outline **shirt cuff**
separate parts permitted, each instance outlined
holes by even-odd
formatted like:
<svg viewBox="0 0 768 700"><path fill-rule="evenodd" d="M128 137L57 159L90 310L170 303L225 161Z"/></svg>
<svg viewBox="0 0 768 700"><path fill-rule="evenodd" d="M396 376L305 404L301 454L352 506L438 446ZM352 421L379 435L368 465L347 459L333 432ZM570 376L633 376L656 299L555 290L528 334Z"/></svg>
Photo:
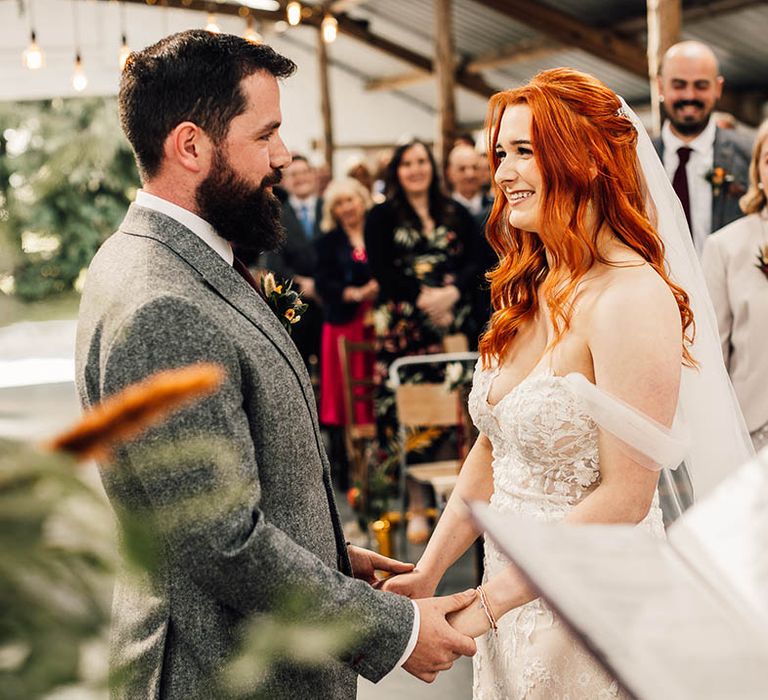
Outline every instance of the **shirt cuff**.
<svg viewBox="0 0 768 700"><path fill-rule="evenodd" d="M413 627L410 637L403 653L399 660L395 665L394 669L401 667L409 658L413 652L417 644L420 627L420 613L418 605L413 601L411 601L414 609Z"/></svg>

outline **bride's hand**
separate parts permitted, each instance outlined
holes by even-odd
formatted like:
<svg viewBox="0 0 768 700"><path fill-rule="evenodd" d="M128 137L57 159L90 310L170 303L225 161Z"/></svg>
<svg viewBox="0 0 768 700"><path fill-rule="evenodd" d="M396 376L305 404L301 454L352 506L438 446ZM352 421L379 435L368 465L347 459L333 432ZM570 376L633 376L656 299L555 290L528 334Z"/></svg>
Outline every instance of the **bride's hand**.
<svg viewBox="0 0 768 700"><path fill-rule="evenodd" d="M410 572L397 575L388 578L381 583L379 587L386 591L403 595L412 599L433 597L438 582L426 573L417 567Z"/></svg>
<svg viewBox="0 0 768 700"><path fill-rule="evenodd" d="M471 604L455 613L450 613L446 618L450 625L459 632L463 634L474 638L485 634L490 628L490 622L482 607L479 595Z"/></svg>

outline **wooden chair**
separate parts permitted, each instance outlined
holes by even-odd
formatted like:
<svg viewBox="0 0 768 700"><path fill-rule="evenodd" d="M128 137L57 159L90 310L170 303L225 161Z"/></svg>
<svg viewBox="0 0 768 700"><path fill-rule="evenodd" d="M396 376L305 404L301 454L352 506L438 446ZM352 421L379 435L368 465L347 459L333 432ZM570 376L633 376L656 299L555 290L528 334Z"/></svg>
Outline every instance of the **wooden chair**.
<svg viewBox="0 0 768 700"><path fill-rule="evenodd" d="M439 514L449 498L456 483L461 465L468 449L468 437L466 430L465 409L462 393L457 389L449 391L444 384L424 383L413 383L401 384L399 372L404 366L445 364L456 362L474 362L478 356L476 352L458 352L400 358L390 366L390 381L395 388L395 397L401 444L405 445L409 432L434 428L456 428L460 437L456 458L409 466L407 451L401 448L400 491L400 521L404 522L406 518L406 478L410 477L420 483L430 485L435 491ZM401 547L405 547L405 527L401 527Z"/></svg>
<svg viewBox="0 0 768 700"><path fill-rule="evenodd" d="M342 374L342 389L345 403L346 421L344 428L344 439L353 482L364 483L367 476L368 451L376 437L376 423L360 423L356 421L355 406L360 403L373 403L375 388L373 376L357 379L352 376L351 365L351 358L354 353L375 353L374 341L352 342L343 336L338 339Z"/></svg>
<svg viewBox="0 0 768 700"><path fill-rule="evenodd" d="M458 332L457 334L446 335L443 339L443 349L445 353L464 353L469 351L469 346L467 336Z"/></svg>

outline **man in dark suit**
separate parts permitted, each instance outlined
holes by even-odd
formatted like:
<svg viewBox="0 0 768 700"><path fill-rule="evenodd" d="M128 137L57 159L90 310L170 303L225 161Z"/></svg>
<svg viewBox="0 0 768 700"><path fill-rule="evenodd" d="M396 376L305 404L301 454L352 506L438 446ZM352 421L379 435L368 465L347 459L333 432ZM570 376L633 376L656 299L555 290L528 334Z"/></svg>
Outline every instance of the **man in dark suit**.
<svg viewBox="0 0 768 700"><path fill-rule="evenodd" d="M478 239L473 251L479 262L478 268L480 272L477 286L473 293L472 309L472 321L470 325L469 338L470 348L476 348L479 336L483 331L491 315L491 306L489 284L485 277L485 273L497 264L497 257L485 237L485 228L493 203L493 197L482 190L481 168L485 167L480 155L475 149L461 140L449 153L446 174L452 198L468 210L476 223Z"/></svg>
<svg viewBox="0 0 768 700"><path fill-rule="evenodd" d="M274 272L280 278L286 280L292 279L295 286L308 306L301 323L292 330L293 339L309 370L318 367L322 321L321 301L316 292L314 279L317 263L317 257L314 242L321 234L320 225L322 218L323 199L317 194L317 173L304 155L293 154L291 163L285 168L283 186L287 195L281 205L281 220L286 232L285 241L279 249L266 253L262 262L263 267Z"/></svg>
<svg viewBox="0 0 768 700"><path fill-rule="evenodd" d="M695 41L685 41L672 46L665 54L658 80L662 102L667 119L660 135L654 143L686 213L696 249L700 254L708 235L743 215L738 205L739 198L746 190L752 143L751 138L737 131L717 128L712 113L723 89L724 79L719 73L718 61L710 47Z"/></svg>
<svg viewBox="0 0 768 700"><path fill-rule="evenodd" d="M375 682L399 664L428 681L460 655L474 653L474 641L452 630L445 615L474 601L474 592L416 602L374 589L374 568L403 572L412 567L345 544L307 371L281 321L254 288L256 283L232 249L268 249L280 241L279 204L270 190L291 159L280 137L279 79L292 75L296 65L264 45L256 45L234 36L194 30L172 35L130 57L121 78L119 101L121 123L135 153L143 185L119 230L105 242L91 263L81 305L76 352L76 381L81 400L86 408L158 371L200 362L220 364L226 376L219 392L175 415L119 450L100 475L121 523L147 522L156 564L141 574L127 565L118 576L114 593L111 664L115 677L112 698L174 700L219 697L216 681L238 647L238 635L250 615L273 611L294 591L306 599L308 620L323 625L343 617L357 633L343 654L311 668L287 660L270 669L258 691L269 698L355 698L358 673ZM198 446L192 451L183 449L191 440Z"/></svg>
<svg viewBox="0 0 768 700"><path fill-rule="evenodd" d="M483 226L486 220L493 202L493 198L482 190L481 173L481 161L480 154L472 147L461 141L449 153L446 171L446 175L453 199L463 205L473 216L479 225Z"/></svg>

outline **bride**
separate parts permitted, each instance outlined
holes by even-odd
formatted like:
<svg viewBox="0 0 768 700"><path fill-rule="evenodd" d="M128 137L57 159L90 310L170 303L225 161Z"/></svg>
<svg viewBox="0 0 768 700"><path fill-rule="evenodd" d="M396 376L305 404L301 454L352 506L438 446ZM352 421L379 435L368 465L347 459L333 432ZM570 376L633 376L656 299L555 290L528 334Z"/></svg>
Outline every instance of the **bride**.
<svg viewBox="0 0 768 700"><path fill-rule="evenodd" d="M659 466L604 428L588 410L578 385L587 385L633 409L663 433L675 419L683 368L698 366L691 352L695 325L688 293L672 281L665 267L665 246L647 214L645 181L637 166L638 132L615 94L593 77L566 68L541 72L528 85L493 96L490 107L489 128L497 196L486 232L500 260L490 275L494 314L482 339L469 408L480 434L466 460L452 496L415 571L388 580L384 589L417 598L432 596L442 576L479 534L465 515L464 502L484 500L497 510L543 520L576 523L632 523L663 537L663 525L657 490ZM489 539L485 544L485 574L477 604L454 615L450 622L461 631L480 638L474 664L474 697L478 700L519 698L545 700L625 697L615 680L580 646L545 602L541 601Z"/></svg>

